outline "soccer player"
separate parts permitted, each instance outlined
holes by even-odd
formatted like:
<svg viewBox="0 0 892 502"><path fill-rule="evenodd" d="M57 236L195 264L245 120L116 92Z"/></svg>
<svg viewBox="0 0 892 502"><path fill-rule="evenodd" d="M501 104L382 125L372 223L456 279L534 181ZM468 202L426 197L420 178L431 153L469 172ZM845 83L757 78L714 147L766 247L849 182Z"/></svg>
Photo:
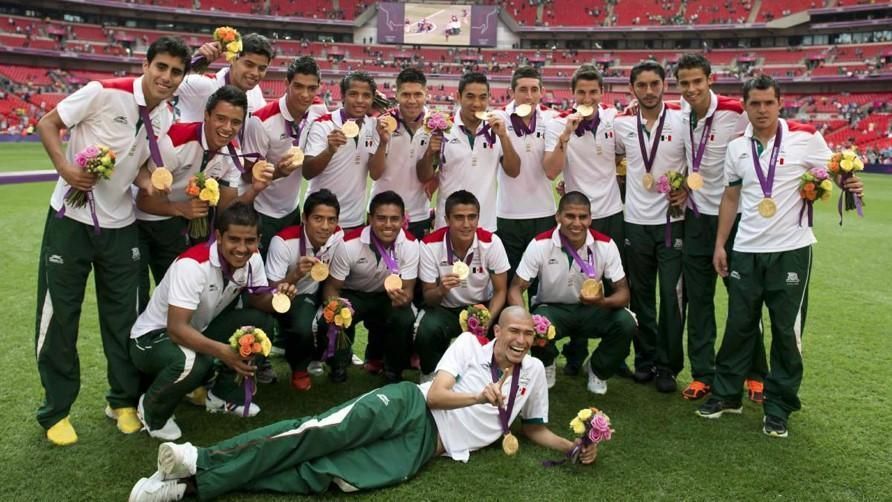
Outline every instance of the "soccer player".
<svg viewBox="0 0 892 502"><path fill-rule="evenodd" d="M216 238L212 244L201 243L189 249L178 258L155 290L147 308L132 327L130 338L130 356L141 372L152 377L152 382L139 400L138 416L150 437L167 440L176 440L183 434L173 418L174 409L187 394L206 382L213 371L215 359L223 363L204 403L210 413L227 413L239 416L254 416L261 411L257 403L244 404L244 391L234 377L253 377L255 367L230 345L229 338L242 326L254 326L270 333L272 318L264 312L273 312L271 292L268 287L262 260L257 252L258 238L258 216L250 203L237 202L221 212L215 223ZM280 283L274 292L293 298L296 290L290 283ZM248 291L247 308L237 308L243 291Z"/></svg>
<svg viewBox="0 0 892 502"><path fill-rule="evenodd" d="M310 494L326 492L333 483L345 493L394 485L413 477L427 462L441 455L466 463L470 453L502 439L505 429L519 416L524 435L537 444L563 453L580 446L579 462L590 465L597 456L597 444L582 446L552 433L545 424L548 418L548 394L541 362L526 355L534 339L533 320L521 307L508 307L494 328L495 340L482 346L474 336L465 333L450 347L438 365L435 381L420 385L404 382L379 388L318 415L281 422L243 434L205 449L188 444L165 443L159 446L156 474L138 481L129 495L132 502L180 500L186 494L208 499L239 490ZM507 404L507 423L500 422L500 407L505 407L511 393L516 395L513 405ZM498 377L510 372L517 387Z"/></svg>
<svg viewBox="0 0 892 502"><path fill-rule="evenodd" d="M425 191L424 184L418 176L416 165L426 149L431 136L423 128L423 120L428 111L426 104L427 97L426 76L417 68L405 68L396 77L396 96L399 107L387 113L397 122L397 129L391 134L383 169L370 169L370 177L374 180L371 191L372 197L382 192L390 190L399 193L406 203L406 210L409 220L408 230L417 238L423 238L430 230L431 224L429 199Z"/></svg>
<svg viewBox="0 0 892 502"><path fill-rule="evenodd" d="M446 135L434 135L418 167L419 178L426 183L435 176L434 159L438 157L440 162L438 174L439 188L435 229L445 225L445 202L451 194L459 190L466 190L475 195L480 204L479 218L481 228L493 233L497 227L497 181L500 168L510 177L517 177L520 170L520 160L509 137L504 119L494 114L487 114L490 100L490 87L486 76L481 73L470 72L463 75L459 82L457 99L460 104L459 112L453 116L454 125Z"/></svg>
<svg viewBox="0 0 892 502"><path fill-rule="evenodd" d="M412 305L414 285L418 272L419 251L417 242L413 236L402 229L405 207L402 198L392 190L375 195L370 204L370 224L347 233L344 237L344 244L333 256L330 275L323 287L323 301L338 296L348 300L354 308L353 323L346 333L352 344L356 323L363 321L371 338L376 337L383 342L384 364L384 377L389 383L401 381L401 372L408 367L412 332L415 316ZM329 377L336 384L347 380L346 370L351 354L349 349L338 350L328 362L331 369ZM323 320L319 319L319 332L324 333L328 330Z"/></svg>
<svg viewBox="0 0 892 502"><path fill-rule="evenodd" d="M590 228L591 220L590 198L580 192L572 191L562 197L555 217L558 227L539 234L528 245L509 291L508 302L513 305L523 305L523 295L534 278L539 278L539 288L533 299L533 313L545 316L555 326L556 338L545 347L534 347L531 352L544 363L549 387L554 385L556 374L554 360L557 355L556 340L566 337L587 339L597 337L602 339L586 367L588 375L587 389L596 394L606 394L608 380L623 363L636 328L635 319L627 308L630 295L618 248L612 239ZM603 283L610 283L609 294L604 290ZM597 284L598 288L592 291L591 284Z"/></svg>
<svg viewBox="0 0 892 502"><path fill-rule="evenodd" d="M314 59L308 56L301 56L292 61L286 72L286 92L278 99L257 110L249 117L246 129L244 151L255 153L276 166L276 178L268 188L254 200L255 209L261 214L261 254L266 257L273 237L283 228L301 223L298 196L302 182L301 165L288 154L294 146L306 151L310 123L328 112L323 104L314 104L320 87L320 70Z"/></svg>
<svg viewBox="0 0 892 502"><path fill-rule="evenodd" d="M302 224L286 227L272 239L266 261L266 272L268 280L275 286L283 282L293 284L297 289L297 297L288 312L278 317L284 338L285 356L292 370L291 386L300 392L310 390L312 383L307 369L317 352L313 327L318 308L321 303L319 284L325 277L311 274L315 265L317 271L326 269L317 264L330 265L343 244L343 233L338 226L340 207L338 200L330 191L323 189L308 196L304 202Z"/></svg>
<svg viewBox="0 0 892 502"><path fill-rule="evenodd" d="M386 149L390 136L379 120L368 116L377 88L375 81L367 73L358 71L349 74L343 78L340 84L343 106L332 113L317 118L311 125L307 142L306 158L303 165L303 176L309 180L308 194L326 188L336 195L341 205L340 225L348 232L365 224L366 212L367 177L370 169L379 170L384 165Z"/></svg>
<svg viewBox="0 0 892 502"><path fill-rule="evenodd" d="M718 419L723 413L742 413L741 390L744 378L751 366L752 355L761 339L760 325L763 304L768 307L772 334L770 370L765 381L763 432L771 437L787 437L789 414L800 409L798 393L803 374L802 341L808 305L808 290L812 261L812 247L816 240L808 222L803 220L799 185L802 174L813 168L826 168L832 154L821 134L811 126L779 118L781 103L780 86L770 77L763 75L747 81L743 87L744 106L750 122L743 137L732 140L727 149L725 167L726 186L720 206L713 262L718 275L729 278L729 310L724 337L716 359L716 371L711 397L697 411L699 416ZM739 208L742 212L730 259L724 249ZM864 191L860 179L853 177L844 185L858 196Z"/></svg>
<svg viewBox="0 0 892 502"><path fill-rule="evenodd" d="M68 445L77 442L77 435L68 417L80 387L79 365L76 344L84 292L91 269L95 270L100 332L108 366L107 374L109 385L107 414L124 434L137 432L141 427L136 415L136 406L139 395L139 375L129 358L127 347L128 332L137 315L140 255L131 189L140 168L149 157L149 142L166 133L174 119L169 101L187 72L190 64L188 48L179 38L161 37L148 48L142 76L91 82L61 102L38 123L37 129L47 154L60 176L50 201L40 253L35 343L38 370L46 397L37 414L38 421L47 431L47 438L55 445ZM102 180L75 164L75 157L85 149L97 145L107 146L117 156L112 179ZM90 202L81 207L66 204L65 197L72 189L90 193ZM70 129L68 147L63 147L60 131Z"/></svg>
<svg viewBox="0 0 892 502"><path fill-rule="evenodd" d="M176 94L176 108L179 114L178 121L189 122L197 122L203 119L206 101L213 92L224 85L234 85L246 93L248 97L248 112L252 113L267 104L259 85L276 55L269 39L255 32L242 37L242 49L237 58L227 67L220 70L212 76L208 76L196 73L191 74L186 77ZM199 48L196 55L202 56L209 65L224 54L219 42L208 42Z"/></svg>
<svg viewBox="0 0 892 502"><path fill-rule="evenodd" d="M451 340L462 332L459 320L461 311L473 304L486 304L493 320L497 318L506 301L507 293L507 272L510 267L504 248L498 236L478 226L480 204L471 192L460 190L452 193L445 202L446 226L435 231L424 238L421 247L420 276L426 309L419 316L415 340L416 351L419 355L422 383L433 379L433 372ZM462 278L456 270L456 262L463 262L466 276Z"/></svg>
<svg viewBox="0 0 892 502"><path fill-rule="evenodd" d="M639 325L638 336L633 341L635 345L635 381L644 382L654 380L658 391L667 393L676 391L676 376L684 364L683 340L684 312L682 273L683 216L667 217L670 205L683 209L687 192L679 190L664 194L658 191L658 180L670 170L683 173L685 165L682 115L677 105L664 102L665 72L664 67L653 61L645 61L633 66L629 87L639 104L639 112L620 115L615 119L614 128L617 155L625 155L628 164L624 235L631 293L631 310L636 314ZM659 278L659 322L657 317L655 291Z"/></svg>
<svg viewBox="0 0 892 502"><path fill-rule="evenodd" d="M684 135L688 176L696 180L689 194L699 214L695 214L691 207L687 208L684 221L683 274L688 310L687 326L689 359L693 381L682 392L684 399L697 400L709 393L714 377L716 328L714 297L717 276L712 261L721 195L724 189L724 162L728 143L744 133L749 122L739 100L717 95L711 91L711 64L702 54L684 54L677 62L675 75L683 97L681 104L685 127ZM751 400L761 403L763 395L763 380L767 370L763 343L756 343L752 366L745 384ZM730 252L737 226L736 219L726 243L726 251Z"/></svg>

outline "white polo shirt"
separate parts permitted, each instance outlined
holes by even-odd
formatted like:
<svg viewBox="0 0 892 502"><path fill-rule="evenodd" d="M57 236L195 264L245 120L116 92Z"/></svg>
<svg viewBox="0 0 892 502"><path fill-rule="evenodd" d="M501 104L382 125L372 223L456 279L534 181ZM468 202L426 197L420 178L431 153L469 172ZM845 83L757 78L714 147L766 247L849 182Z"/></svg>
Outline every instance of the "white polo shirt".
<svg viewBox="0 0 892 502"><path fill-rule="evenodd" d="M187 123L180 122L172 125L165 136L159 138L159 148L164 166L173 174L173 182L167 199L171 202L181 202L190 199L185 191L192 176L199 172L207 151L207 140L203 122ZM203 171L207 176L217 179L222 185L237 189L241 184L241 173L230 154L229 149L225 146L215 155L208 154L209 159ZM157 221L168 220L171 216L162 216L144 212L136 208L136 219L144 221ZM239 151L234 142L232 142L233 149L238 155ZM150 157L149 162L152 168L156 167L154 162Z"/></svg>
<svg viewBox="0 0 892 502"><path fill-rule="evenodd" d="M669 206L668 197L657 190L657 182L662 175L671 170L684 173L686 167L684 143L684 135L689 133L685 128L679 104L664 102L661 114L665 113L664 125L659 138L657 134L659 119L655 121L649 134L639 130L635 115L618 115L614 122L617 155L625 155L627 160L626 195L624 217L625 222L641 225L662 225L666 223L666 213ZM651 172L655 181L652 191L646 191L642 183L642 178L646 172L638 138L639 133L643 136L648 157L654 141L660 141ZM685 218L681 216L670 221L680 221ZM642 117L642 128L645 121Z"/></svg>
<svg viewBox="0 0 892 502"><path fill-rule="evenodd" d="M572 133L566 147L563 175L566 192L578 191L586 195L591 203L591 213L593 219L605 218L621 212L623 208L620 190L616 178L616 170L614 121L617 111L602 104L597 109L599 122L596 131L586 131L582 136ZM562 113L549 123L546 141L545 151L551 153L557 149L560 142L559 138L566 127L568 116L575 113L575 108Z"/></svg>
<svg viewBox="0 0 892 502"><path fill-rule="evenodd" d="M331 277L344 282L344 289L366 292L384 292L384 280L391 274L384 260L379 257L370 239L371 227L366 226L351 231L343 236L343 246L339 247L332 260L330 271ZM400 230L394 244L395 257L399 266L399 275L404 280L413 280L417 278L419 257L418 243L410 233Z"/></svg>
<svg viewBox="0 0 892 502"><path fill-rule="evenodd" d="M266 260L266 274L269 281L281 281L296 267L301 257L300 248L301 239L306 243L305 255L314 256L324 263L331 264L334 256L343 244L343 232L339 227L319 249L315 249L299 225L285 227L272 238ZM307 274L296 283L297 294L304 295L314 294L319 289L319 283L315 281Z"/></svg>
<svg viewBox="0 0 892 502"><path fill-rule="evenodd" d="M365 117L359 134L356 138L350 139L335 152L322 172L310 180L305 196L324 188L329 190L336 195L341 207L339 222L343 228L353 228L366 224L366 201L368 170L368 160L378 147L379 139L376 129L376 119L372 117ZM317 156L327 149L328 145L327 135L336 128L342 128L341 109L319 117L311 124L305 152L307 156Z"/></svg>
<svg viewBox="0 0 892 502"><path fill-rule="evenodd" d="M498 171L502 170L501 160L503 153L500 141L493 131L494 143L490 144L483 135L475 136L473 149L467 135L462 131L460 114L456 112L453 118L453 126L444 139L443 155L445 160L441 162L439 170L439 189L437 197L436 227L445 226L445 202L449 195L458 190L466 190L474 194L480 203L479 225L489 231L496 231L497 223L496 208ZM474 133L479 134L483 129L485 122L481 121Z"/></svg>
<svg viewBox="0 0 892 502"><path fill-rule="evenodd" d="M492 298L493 288L490 275L508 272L510 266L504 246L498 236L482 228L478 228L468 252L473 254L469 263L470 272L467 278L457 287L451 289L441 302L442 307L452 308L487 302ZM419 275L422 282L435 284L440 276L452 273L452 266L449 262L447 255L446 241L448 234L448 227L443 227L427 235L422 242Z"/></svg>
<svg viewBox="0 0 892 502"><path fill-rule="evenodd" d="M250 153L257 153L275 166L292 146L299 146L302 150L306 149L310 125L318 116L324 115L326 111L324 105L311 105L302 117L296 119L289 111L286 104L288 98L284 95L278 99L255 111L247 120L245 134L245 152ZM294 211L298 206L299 194L302 181L301 168L296 168L289 176L276 179L254 199L254 207L260 213L275 218L280 218Z"/></svg>
<svg viewBox="0 0 892 502"><path fill-rule="evenodd" d="M193 73L186 76L176 92L176 108L178 112L178 122L195 122L204 120L206 106L208 99L215 91L229 83L229 76L230 67L219 70L216 74L208 75ZM248 113L252 113L266 105L261 86L257 85L246 92L248 100Z"/></svg>
<svg viewBox="0 0 892 502"><path fill-rule="evenodd" d="M743 134L749 122L740 100L717 95L710 91L711 101L706 117L698 117L692 138L690 125L693 111L690 105L682 98L681 108L685 134L683 133L688 175L693 171L693 156L698 148L705 129L708 118L712 117L711 127L699 168L704 182L703 189L689 192L697 206L700 213L710 215L718 215L720 203L724 190L724 164L727 147L730 142Z"/></svg>
<svg viewBox="0 0 892 502"><path fill-rule="evenodd" d="M416 167L417 161L423 157L430 139L429 135L420 124L414 133L410 134L402 120L398 120L398 128L391 135L386 154L386 167L381 177L373 182L370 198L380 193L389 190L396 192L403 198L410 222L416 222L426 220L429 216L429 200L424 189L424 184L418 180ZM424 114L429 111L425 107Z"/></svg>
<svg viewBox="0 0 892 502"><path fill-rule="evenodd" d="M498 169L497 217L508 219L528 219L554 216L556 210L552 184L545 174L543 163L548 124L557 113L542 105L535 108L535 129L532 133L519 136L511 121L517 104L512 100L503 110L494 111L505 121L511 142L521 161L520 172L516 178L509 177L502 169Z"/></svg>
<svg viewBox="0 0 892 502"><path fill-rule="evenodd" d="M740 200L741 218L733 247L734 251L754 253L767 253L793 250L808 246L817 242L812 230L807 223L807 215L803 215L801 227L799 216L803 204L799 192L800 177L809 169L817 167L826 168L832 153L821 134L810 125L779 119L783 134L772 190L772 198L776 205L776 214L770 218L764 218L758 212L758 204L764 197L753 163L751 145L753 131L751 126L747 127L744 136L734 140L728 146L725 164L726 181L730 185L742 183ZM766 178L775 137L766 145L760 157L760 163Z"/></svg>
<svg viewBox="0 0 892 502"><path fill-rule="evenodd" d="M135 222L134 206L131 188L139 170L149 157L149 148L146 129L140 118L139 107L146 104L142 88L142 77L128 77L101 81L92 81L60 102L56 109L61 120L70 131L70 138L66 150L66 160L73 165L75 156L89 146L104 145L116 154L115 169L110 179L98 181L92 191L95 203L95 210L100 227L107 228L122 228ZM162 102L150 112L153 131L156 137L163 137L173 121L173 109L168 102ZM66 204L65 216L81 223L93 226L89 203L79 209ZM64 206L64 198L70 187L60 176L49 203L58 212Z"/></svg>
<svg viewBox="0 0 892 502"><path fill-rule="evenodd" d="M439 436L445 449L444 455L461 462L468 462L470 452L483 448L499 440L503 434L498 408L488 403L475 405L449 410L430 409L437 426ZM466 332L457 337L443 355L435 371L451 374L456 380L453 390L462 393L477 394L488 384L493 383L491 368L495 340L483 346L474 335ZM509 426L519 415L524 423L545 424L548 420L548 391L543 363L527 354L522 360L514 406L508 420ZM501 388L504 396L510 395L512 377L508 377ZM432 381L418 386L426 399Z"/></svg>
<svg viewBox="0 0 892 502"><path fill-rule="evenodd" d="M231 280L225 283L217 243L215 242L209 246L204 242L187 250L176 259L154 291L146 309L138 318L131 331L131 338L136 338L152 331L167 328L168 305L194 311L189 324L198 331L203 332L211 322L215 318L241 294L242 288L267 286L267 279L264 271L262 258L259 253L252 254L247 265L234 271ZM248 285L249 275L251 280Z"/></svg>
<svg viewBox="0 0 892 502"><path fill-rule="evenodd" d="M561 241L559 227L540 234L527 246L517 270L518 277L529 282L538 277L539 281L538 290L533 300L534 304L552 303L563 304L578 304L582 283L588 278L570 254L563 249ZM613 282L623 279L625 275L617 246L611 238L594 230L590 229L583 247L576 250L580 258L594 264L596 279L606 278Z"/></svg>

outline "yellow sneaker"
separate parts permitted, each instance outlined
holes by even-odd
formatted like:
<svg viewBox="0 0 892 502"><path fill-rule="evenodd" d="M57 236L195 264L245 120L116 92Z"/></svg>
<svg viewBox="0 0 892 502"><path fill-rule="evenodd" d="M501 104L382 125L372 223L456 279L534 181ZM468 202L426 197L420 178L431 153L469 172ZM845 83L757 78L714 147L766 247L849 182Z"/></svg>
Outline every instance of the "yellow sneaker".
<svg viewBox="0 0 892 502"><path fill-rule="evenodd" d="M130 434L138 432L142 429L142 425L138 418L136 408L132 407L115 408L114 409L107 405L105 412L107 417L116 421L118 430L125 434Z"/></svg>
<svg viewBox="0 0 892 502"><path fill-rule="evenodd" d="M193 405L201 407L205 407L206 402L207 398L207 388L203 386L200 386L185 396L185 399Z"/></svg>
<svg viewBox="0 0 892 502"><path fill-rule="evenodd" d="M47 439L56 446L65 446L73 444L78 441L78 437L67 416L46 430L46 435Z"/></svg>

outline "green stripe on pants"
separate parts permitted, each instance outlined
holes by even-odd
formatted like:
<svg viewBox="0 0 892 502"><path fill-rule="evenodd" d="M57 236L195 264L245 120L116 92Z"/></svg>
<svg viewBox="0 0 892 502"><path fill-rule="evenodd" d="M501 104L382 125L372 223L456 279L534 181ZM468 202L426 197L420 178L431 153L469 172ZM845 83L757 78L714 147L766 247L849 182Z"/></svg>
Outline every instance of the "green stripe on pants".
<svg viewBox="0 0 892 502"><path fill-rule="evenodd" d="M739 400L744 377L751 366L751 354L761 339L762 305L768 306L772 336L769 374L765 381L764 413L786 419L790 413L800 409L798 394L803 372L801 342L807 314L808 290L812 260L812 247L808 246L797 250L775 253L749 253L733 252L731 257L728 318L724 337L716 359L716 374L712 392L718 399Z"/></svg>
<svg viewBox="0 0 892 502"><path fill-rule="evenodd" d="M267 491L308 494L325 492L333 481L340 480L358 489L373 489L400 483L415 475L434 455L437 441L437 431L434 421L427 408L424 396L415 384L403 382L374 390L316 416L283 421L245 433L208 448L199 449L196 483L199 499L210 499L234 491Z"/></svg>
<svg viewBox="0 0 892 502"><path fill-rule="evenodd" d="M45 400L37 412L38 422L47 429L68 415L79 391L80 383L79 360L76 346L86 283L92 269L94 273L101 339L107 362L107 378L110 388L107 394L108 403L114 408L136 406L139 394L139 374L129 357L129 333L137 315L138 300L139 252L136 225L115 229L102 229L99 235L94 234L93 227L68 218L57 218L54 210L50 209L47 214L39 261L37 310L35 332L35 349L38 370L45 393Z"/></svg>

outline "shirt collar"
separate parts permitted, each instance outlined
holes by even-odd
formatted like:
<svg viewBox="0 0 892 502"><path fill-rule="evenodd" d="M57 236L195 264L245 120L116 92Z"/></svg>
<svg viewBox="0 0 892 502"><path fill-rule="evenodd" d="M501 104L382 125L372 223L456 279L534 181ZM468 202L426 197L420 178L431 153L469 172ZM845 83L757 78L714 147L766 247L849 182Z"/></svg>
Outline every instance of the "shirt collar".
<svg viewBox="0 0 892 502"><path fill-rule="evenodd" d="M560 229L560 225L558 225L552 233L552 241L554 245L560 248L563 246L561 238ZM594 238L590 232L586 232L586 236L585 247L593 247Z"/></svg>
<svg viewBox="0 0 892 502"><path fill-rule="evenodd" d="M363 229L360 235L360 242L369 245L371 244L371 234L372 230L370 225L366 225ZM396 245L400 244L406 240L405 233L404 229L400 229L394 243ZM335 232L329 240L330 241L336 234Z"/></svg>
<svg viewBox="0 0 892 502"><path fill-rule="evenodd" d="M464 125L461 118L461 112L460 107L456 109L454 120L454 124L460 126L460 128L468 129ZM481 120L476 130L474 131L475 133L481 130L488 122Z"/></svg>
<svg viewBox="0 0 892 502"><path fill-rule="evenodd" d="M145 78L144 75L133 80L133 95L136 102L138 106L147 106L142 86L143 79Z"/></svg>
<svg viewBox="0 0 892 502"><path fill-rule="evenodd" d="M287 106L287 95L284 95L279 98L279 109L282 116L286 121L294 122L295 120L291 114Z"/></svg>
<svg viewBox="0 0 892 502"><path fill-rule="evenodd" d="M698 121L702 120L709 117L713 115L717 109L718 102L718 98L716 94L711 90L709 91L710 97L710 104L705 117L696 117ZM682 97L680 101L682 111L685 117L689 117L693 113L693 109L691 105Z"/></svg>
<svg viewBox="0 0 892 502"><path fill-rule="evenodd" d="M788 126L784 118L778 118L778 121L782 129L784 136L787 136L789 131ZM749 138L753 138L753 131L754 133L753 127L751 123L749 123L746 128L744 133L744 137ZM769 143L773 143L774 137L773 135Z"/></svg>

